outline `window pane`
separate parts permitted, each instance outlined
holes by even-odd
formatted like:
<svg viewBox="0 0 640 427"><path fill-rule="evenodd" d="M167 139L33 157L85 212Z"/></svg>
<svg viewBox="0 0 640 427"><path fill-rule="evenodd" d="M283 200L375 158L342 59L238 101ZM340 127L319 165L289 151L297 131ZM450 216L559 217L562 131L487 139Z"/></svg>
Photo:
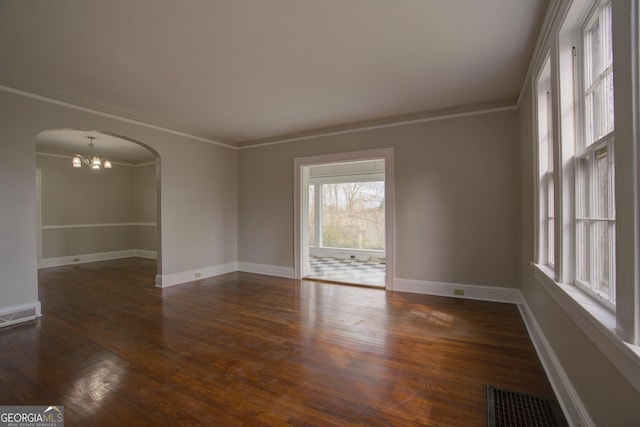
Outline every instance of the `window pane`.
<svg viewBox="0 0 640 427"><path fill-rule="evenodd" d="M547 225L547 263L553 266L554 262L554 175L552 171L547 174L547 221L546 227Z"/></svg>
<svg viewBox="0 0 640 427"><path fill-rule="evenodd" d="M554 249L555 251L554 244L554 218L549 218L547 225L547 242L548 246L547 250L548 258L547 263L553 265L555 260Z"/></svg>
<svg viewBox="0 0 640 427"><path fill-rule="evenodd" d="M553 172L549 172L547 176L548 176L547 183L547 199L548 213L548 217L553 218L554 216L554 176Z"/></svg>
<svg viewBox="0 0 640 427"><path fill-rule="evenodd" d="M604 135L602 123L603 119L603 108L604 104L603 101L602 86L599 82L594 88L591 100L592 100L592 108L593 112L592 116L591 129L592 127L591 133L592 137L588 144L592 143Z"/></svg>
<svg viewBox="0 0 640 427"><path fill-rule="evenodd" d="M604 59L605 61L603 69L612 64L613 59L612 46L612 35L611 20L612 22L611 13L611 2L610 2L604 6L602 11L601 20L603 27L602 34L604 53Z"/></svg>
<svg viewBox="0 0 640 427"><path fill-rule="evenodd" d="M610 295L609 273L610 261L609 257L610 251L609 242L609 224L605 221L599 221L595 224L596 228L596 273L597 279L596 284L596 290L602 292L608 299Z"/></svg>
<svg viewBox="0 0 640 427"><path fill-rule="evenodd" d="M603 90L604 94L603 105L603 135L606 135L614 129L614 115L613 80L613 73L609 73L603 80Z"/></svg>
<svg viewBox="0 0 640 427"><path fill-rule="evenodd" d="M586 283L590 282L589 246L589 221L577 221L576 226L576 278L581 281Z"/></svg>
<svg viewBox="0 0 640 427"><path fill-rule="evenodd" d="M600 27L599 18L596 18L594 23L587 33L586 39L586 43L588 55L587 56L588 60L587 67L588 65L586 80L586 87L588 88L592 84L602 71L602 56L600 38Z"/></svg>
<svg viewBox="0 0 640 427"><path fill-rule="evenodd" d="M385 221L384 206L384 181L362 182L327 184L322 184L322 247L328 247L358 249L384 250L384 225Z"/></svg>
<svg viewBox="0 0 640 427"><path fill-rule="evenodd" d="M589 217L589 157L587 156L577 160L576 165L576 214L577 218L584 218Z"/></svg>
<svg viewBox="0 0 640 427"><path fill-rule="evenodd" d="M588 146L597 139L596 136L596 122L597 110L594 105L595 99L595 94L592 92L585 94L585 132L584 147Z"/></svg>
<svg viewBox="0 0 640 427"><path fill-rule="evenodd" d="M609 218L609 178L608 161L607 148L605 147L595 152L595 185L596 185L594 193L595 198L594 202L595 213L595 217L601 219Z"/></svg>

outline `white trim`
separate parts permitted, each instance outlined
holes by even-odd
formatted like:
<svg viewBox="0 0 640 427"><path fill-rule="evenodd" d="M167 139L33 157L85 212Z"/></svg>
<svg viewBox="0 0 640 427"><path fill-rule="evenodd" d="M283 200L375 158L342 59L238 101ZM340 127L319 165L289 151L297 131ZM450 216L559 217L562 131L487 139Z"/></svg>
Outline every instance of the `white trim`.
<svg viewBox="0 0 640 427"><path fill-rule="evenodd" d="M68 229L85 228L117 227L140 226L147 226L156 227L158 223L133 222L131 223L108 223L86 224L75 224L53 225L45 225L41 226L42 231L43 230Z"/></svg>
<svg viewBox="0 0 640 427"><path fill-rule="evenodd" d="M546 291L564 310L571 319L604 355L619 371L636 390L640 392L640 346L627 343L620 338L616 332L616 323L615 314L600 305L575 286L555 282L537 265L532 263L536 280Z"/></svg>
<svg viewBox="0 0 640 427"><path fill-rule="evenodd" d="M238 262L232 262L224 264L200 268L181 272L163 275L157 275L155 280L156 286L163 288L200 280L238 271Z"/></svg>
<svg viewBox="0 0 640 427"><path fill-rule="evenodd" d="M384 259L387 253L383 250L352 249L346 248L316 247L309 246L309 255L319 257L331 257L343 259L350 259L351 255L355 256L355 259L363 261L367 261L372 257L380 259L380 258Z"/></svg>
<svg viewBox="0 0 640 427"><path fill-rule="evenodd" d="M85 254L59 257L43 258L41 268L46 268L85 263L135 257L140 257L156 259L157 255L156 251L152 251L133 249L128 250L116 251L99 253Z"/></svg>
<svg viewBox="0 0 640 427"><path fill-rule="evenodd" d="M41 267L43 255L42 250L42 233L41 229L42 223L42 176L41 169L36 168L36 173L35 177L36 181L36 230L37 256L37 268Z"/></svg>
<svg viewBox="0 0 640 427"><path fill-rule="evenodd" d="M290 267L277 266L260 264L245 262L238 262L238 271L243 272L251 273L260 274L271 276L281 277L291 279L295 278L294 269Z"/></svg>
<svg viewBox="0 0 640 427"><path fill-rule="evenodd" d="M131 119L121 116L81 106L68 102L59 100L1 84L0 85L0 90L60 106L109 118L124 122L141 126L187 138L209 143L223 147L237 150L237 147L214 140L155 125Z"/></svg>
<svg viewBox="0 0 640 427"><path fill-rule="evenodd" d="M335 131L320 131L301 136L278 139L262 143L251 144L251 140L243 143L252 145L238 146L238 150L242 150L279 144L316 138L341 135L380 129L444 120L458 118L480 115L516 110L518 105L512 106L499 107L470 111L466 112L437 115L415 119L407 120L402 120L394 122L375 125L356 127Z"/></svg>
<svg viewBox="0 0 640 427"><path fill-rule="evenodd" d="M146 250L136 249L136 257L151 259L157 259L157 251Z"/></svg>
<svg viewBox="0 0 640 427"><path fill-rule="evenodd" d="M556 397L570 426L575 427L581 426L586 427L596 427L594 423L556 355L535 318L524 297L521 297L518 307L519 311L527 329L530 338L554 391Z"/></svg>
<svg viewBox="0 0 640 427"><path fill-rule="evenodd" d="M25 322L37 319L42 316L41 311L41 305L39 301L34 301L29 303L0 308L0 328ZM18 318L14 317L18 314L23 314L30 311L34 314L28 314Z"/></svg>
<svg viewBox="0 0 640 427"><path fill-rule="evenodd" d="M332 136L414 124L450 119L515 110L519 105L490 108L458 113L452 113L407 120L402 120L383 124L355 127L338 131L321 131L303 136L285 138L262 143L251 144L251 141L244 141L240 143L252 145L236 146L231 143L225 143L152 124L101 111L48 97L23 90L0 84L0 90L29 98L80 111L91 113L100 116L141 126L187 138L209 143L234 150L248 149L265 146L320 137Z"/></svg>
<svg viewBox="0 0 640 427"><path fill-rule="evenodd" d="M520 299L520 290L513 288L475 285L426 281L395 278L394 283L394 291L416 293L465 299L517 304ZM456 295L456 291L463 291L462 295Z"/></svg>
<svg viewBox="0 0 640 427"><path fill-rule="evenodd" d="M540 62L544 60L545 52L549 50L549 41L552 33L558 22L557 18L560 8L563 4L563 0L550 2L546 12L537 38L535 46L523 80L523 84L516 102L516 108L520 108L521 101L527 89L527 81L533 76L533 70L541 68Z"/></svg>

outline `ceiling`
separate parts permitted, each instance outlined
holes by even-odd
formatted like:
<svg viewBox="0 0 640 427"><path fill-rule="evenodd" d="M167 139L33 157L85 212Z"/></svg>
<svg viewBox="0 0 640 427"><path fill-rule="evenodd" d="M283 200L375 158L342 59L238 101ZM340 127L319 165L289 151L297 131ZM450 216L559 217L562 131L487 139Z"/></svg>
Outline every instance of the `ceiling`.
<svg viewBox="0 0 640 427"><path fill-rule="evenodd" d="M516 104L548 0L195 0L181 1L159 0L3 0L0 6L0 84L235 146L247 145L322 130L379 123L447 111Z"/></svg>

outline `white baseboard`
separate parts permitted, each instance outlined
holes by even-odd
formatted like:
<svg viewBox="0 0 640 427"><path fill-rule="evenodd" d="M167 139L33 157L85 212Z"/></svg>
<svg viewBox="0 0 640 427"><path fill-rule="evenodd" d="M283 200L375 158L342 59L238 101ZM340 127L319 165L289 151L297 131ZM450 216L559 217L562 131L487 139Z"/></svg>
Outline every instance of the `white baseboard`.
<svg viewBox="0 0 640 427"><path fill-rule="evenodd" d="M0 328L21 323L24 322L33 320L41 316L41 306L39 301L34 301L30 303L0 308Z"/></svg>
<svg viewBox="0 0 640 427"><path fill-rule="evenodd" d="M134 251L136 251L136 255L135 256L143 258L153 259L157 259L157 251L142 250L138 249Z"/></svg>
<svg viewBox="0 0 640 427"><path fill-rule="evenodd" d="M553 389L568 422L571 427L576 427L580 426L589 427L596 427L594 423L563 368L533 314L523 297L521 297L518 306L522 317L531 339Z"/></svg>
<svg viewBox="0 0 640 427"><path fill-rule="evenodd" d="M502 287L495 287L474 285L450 283L421 281L395 278L393 287L393 291L408 292L458 298L517 304L519 300L520 293L518 289Z"/></svg>
<svg viewBox="0 0 640 427"><path fill-rule="evenodd" d="M131 249L129 250L116 251L99 253L77 255L49 258L43 258L41 264L40 268L58 267L61 266L85 263L133 257L140 257L156 259L157 257L157 252L144 250Z"/></svg>
<svg viewBox="0 0 640 427"><path fill-rule="evenodd" d="M156 287L168 287L203 279L238 271L238 262L233 262L231 263L206 267L171 274L159 275L156 276Z"/></svg>
<svg viewBox="0 0 640 427"><path fill-rule="evenodd" d="M295 273L294 268L290 267L275 266L269 265L258 264L245 262L238 262L238 271L280 277L292 279L295 278Z"/></svg>

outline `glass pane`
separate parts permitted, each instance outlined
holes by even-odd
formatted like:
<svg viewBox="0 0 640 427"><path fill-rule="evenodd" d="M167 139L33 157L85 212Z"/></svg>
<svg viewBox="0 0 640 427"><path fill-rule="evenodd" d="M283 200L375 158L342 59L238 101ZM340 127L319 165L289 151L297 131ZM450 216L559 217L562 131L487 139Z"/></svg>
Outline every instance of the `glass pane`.
<svg viewBox="0 0 640 427"><path fill-rule="evenodd" d="M590 281L589 252L589 221L578 221L576 224L576 278L581 281L588 283Z"/></svg>
<svg viewBox="0 0 640 427"><path fill-rule="evenodd" d="M592 124L591 122L592 129L591 134L593 138L587 142L592 143L604 135L603 130L603 125L602 125L604 113L604 108L602 86L599 82L594 88L592 99L592 108L593 112L592 117Z"/></svg>
<svg viewBox="0 0 640 427"><path fill-rule="evenodd" d="M309 246L314 247L315 245L315 185L309 185L309 206L308 213L309 211L308 228L308 242Z"/></svg>
<svg viewBox="0 0 640 427"><path fill-rule="evenodd" d="M596 278L596 290L601 291L608 299L610 295L609 274L610 261L609 257L610 253L609 224L605 221L599 221L595 224L596 230Z"/></svg>
<svg viewBox="0 0 640 427"><path fill-rule="evenodd" d="M358 249L384 250L385 246L384 240L385 234L384 227L385 223L384 202L384 181L362 182L327 184L322 184L322 247L328 247Z"/></svg>
<svg viewBox="0 0 640 427"><path fill-rule="evenodd" d="M584 126L585 130L584 147L588 146L596 140L595 127L595 116L597 115L597 111L594 106L594 100L595 96L594 93L587 93L585 96L585 122Z"/></svg>
<svg viewBox="0 0 640 427"><path fill-rule="evenodd" d="M607 148L605 147L595 152L595 185L596 185L594 193L595 198L594 202L595 213L595 217L601 219L609 218L609 173Z"/></svg>
<svg viewBox="0 0 640 427"><path fill-rule="evenodd" d="M603 80L603 89L604 93L603 108L603 113L604 117L603 122L603 135L606 135L614 129L614 109L613 78L613 74L609 73Z"/></svg>
<svg viewBox="0 0 640 427"><path fill-rule="evenodd" d="M550 218L547 223L547 252L548 256L547 263L550 264L554 264L555 257L554 252L555 252L554 243L554 219Z"/></svg>
<svg viewBox="0 0 640 427"><path fill-rule="evenodd" d="M576 165L576 218L584 218L589 217L589 157L587 156L577 160Z"/></svg>
<svg viewBox="0 0 640 427"><path fill-rule="evenodd" d="M554 193L554 175L551 171L547 175L547 217L547 244L548 264L554 264Z"/></svg>
<svg viewBox="0 0 640 427"><path fill-rule="evenodd" d="M586 39L587 57L588 61L587 66L588 66L586 79L586 87L588 87L592 84L602 71L602 56L601 39L599 18L597 18L591 28L588 30Z"/></svg>
<svg viewBox="0 0 640 427"><path fill-rule="evenodd" d="M554 216L554 176L553 172L549 172L547 176L548 177L547 182L547 199L548 213L548 217L553 218Z"/></svg>
<svg viewBox="0 0 640 427"><path fill-rule="evenodd" d="M603 37L604 57L605 62L603 68L605 68L612 64L613 57L612 50L612 29L611 20L612 22L611 13L611 4L610 2L603 7L601 18L603 27L602 36Z"/></svg>

